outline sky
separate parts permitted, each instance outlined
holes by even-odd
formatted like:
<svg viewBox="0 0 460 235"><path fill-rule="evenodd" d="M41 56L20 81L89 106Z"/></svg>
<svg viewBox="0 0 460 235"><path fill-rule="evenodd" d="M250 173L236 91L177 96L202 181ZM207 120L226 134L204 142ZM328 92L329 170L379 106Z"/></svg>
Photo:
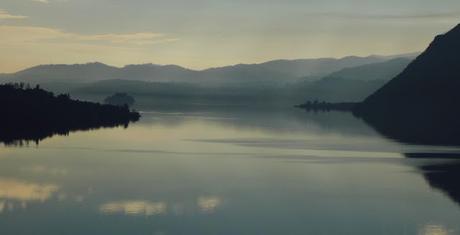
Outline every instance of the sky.
<svg viewBox="0 0 460 235"><path fill-rule="evenodd" d="M460 0L296 0L109 0L0 0L0 73L9 73L39 64L84 63L97 61L116 66L145 63L166 64L176 64L195 69L200 69L240 63L256 63L276 59L316 58L323 57L342 57L351 55L364 56L375 54L386 55L423 51L437 34L443 33L460 23Z"/></svg>

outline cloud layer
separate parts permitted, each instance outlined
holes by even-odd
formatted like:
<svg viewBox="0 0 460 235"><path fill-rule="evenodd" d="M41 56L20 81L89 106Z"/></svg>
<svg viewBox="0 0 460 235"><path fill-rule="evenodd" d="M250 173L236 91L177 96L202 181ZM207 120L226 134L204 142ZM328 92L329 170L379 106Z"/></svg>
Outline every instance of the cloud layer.
<svg viewBox="0 0 460 235"><path fill-rule="evenodd" d="M27 16L19 15L14 15L5 10L1 9L0 10L0 20L14 20L23 19L27 18Z"/></svg>
<svg viewBox="0 0 460 235"><path fill-rule="evenodd" d="M435 35L445 32L460 22L460 0L444 0L443 4L430 0L327 0L311 0L307 1L293 0L278 1L268 0L236 1L218 0L97 0L2 0L0 15L0 50L0 72L14 72L37 64L58 63L80 63L98 61L118 66L136 63L176 64L195 69L201 69L239 63L254 63L277 59L316 58L321 57L366 56L372 54L397 54L424 50Z"/></svg>
<svg viewBox="0 0 460 235"><path fill-rule="evenodd" d="M148 32L133 33L127 34L116 34L112 33L104 34L81 34L65 32L57 29L41 27L21 26L12 26L4 25L0 27L0 35L5 35L0 38L0 43L88 43L97 42L109 44L139 45L152 44L177 41L177 38L168 37L164 34Z"/></svg>

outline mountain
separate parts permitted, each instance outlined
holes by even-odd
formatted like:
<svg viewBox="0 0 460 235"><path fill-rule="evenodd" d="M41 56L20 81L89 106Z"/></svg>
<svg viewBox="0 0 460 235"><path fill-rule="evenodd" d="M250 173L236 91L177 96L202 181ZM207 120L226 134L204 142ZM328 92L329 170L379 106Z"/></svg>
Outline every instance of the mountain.
<svg viewBox="0 0 460 235"><path fill-rule="evenodd" d="M389 81L403 71L408 65L412 60L411 58L396 58L388 61L358 66L356 67L346 68L328 75L326 78L338 78L350 80L360 80L364 81L377 80L382 80Z"/></svg>
<svg viewBox="0 0 460 235"><path fill-rule="evenodd" d="M330 102L360 102L380 88L387 82L403 71L406 66L410 63L411 58L405 57L403 58L396 58L388 61L358 66L356 67L346 68L328 75L316 81L308 82L308 79L295 84L297 90L303 94L302 99L297 102L303 102L306 100L318 100Z"/></svg>
<svg viewBox="0 0 460 235"><path fill-rule="evenodd" d="M132 65L121 68L121 73L129 74L137 78L146 78L149 74L156 73L158 78L167 74L158 74L163 70L157 68L169 67L168 71L175 71L172 77L183 77L184 79L174 79L175 82L155 81L145 81L133 79L114 79L83 83L55 82L42 82L40 86L57 93L68 93L82 97L86 95L106 96L119 92L125 92L129 94L167 99L183 99L184 97L206 99L215 99L220 102L224 99L237 99L252 102L256 100L279 101L286 105L300 103L310 100L319 100L331 102L360 102L379 88L390 79L392 74L401 72L404 66L410 59L398 58L389 61L370 64L344 69L320 79L298 79L291 81L287 81L288 75L249 65L241 65L210 69L199 72L184 69L176 66L140 65Z"/></svg>
<svg viewBox="0 0 460 235"><path fill-rule="evenodd" d="M460 24L445 34L437 36L427 49L419 56L401 73L365 100L356 110L356 114L375 126L379 130L390 135L396 134L396 138L414 142L456 144L460 142L460 101Z"/></svg>
<svg viewBox="0 0 460 235"><path fill-rule="evenodd" d="M329 102L360 102L385 84L386 80L360 80L348 79L331 77L327 77L316 81L297 85L294 94L301 94L301 97L295 99L297 103L306 101L307 100L317 100Z"/></svg>
<svg viewBox="0 0 460 235"><path fill-rule="evenodd" d="M158 65L152 64L130 65L120 68L107 65L100 63L76 64L70 65L41 65L30 68L11 74L4 74L0 76L3 81L12 82L44 83L55 82L80 83L85 82L93 82L113 79L147 81L156 82L183 82L205 84L212 86L217 86L230 84L253 85L260 85L264 83L279 85L297 81L300 77L319 77L346 68L381 62L388 60L391 57L381 56L357 57L351 56L338 59L331 58L313 59L287 60L279 60L271 61L259 64L243 64L213 68L202 70L193 70L174 65Z"/></svg>
<svg viewBox="0 0 460 235"><path fill-rule="evenodd" d="M396 71L401 71L406 59L400 58L396 59L392 56L371 56L367 57L347 57L340 59L329 59L277 60L259 64L242 64L202 70L192 70L175 65L157 65L153 64L129 65L120 68L98 63L67 65L42 65L27 69L14 74L5 75L3 81L24 82L38 84L45 89L58 93L69 93L80 98L96 97L104 97L119 92L125 92L132 95L145 97L149 96L164 100L190 99L213 100L219 102L233 100L250 103L258 102L279 103L286 105L291 105L317 99L332 102L359 102L383 85ZM321 79L322 74L326 74L325 78ZM411 55L400 55L406 57Z"/></svg>
<svg viewBox="0 0 460 235"><path fill-rule="evenodd" d="M264 82L284 84L288 83L297 82L299 79L312 81L334 72L348 68L382 62L398 57L396 54L395 56L372 56L364 57L350 56L338 59L334 58L303 59L291 60L275 60L257 64L241 64L216 68L207 69L202 71L203 77L207 78L207 82L211 82L215 81L248 84L259 82ZM399 57L411 57L413 54L404 54Z"/></svg>
<svg viewBox="0 0 460 235"><path fill-rule="evenodd" d="M319 100L331 102L360 102L390 80L393 73L397 74L403 70L405 64L409 63L409 59L399 58L384 62L340 70L344 72L332 74L344 74L342 78L329 75L324 78L314 81L306 79L300 81L284 84L277 79L278 73L272 72L261 80L252 79L250 75L256 73L256 69L248 65L244 65L208 70L199 78L202 82L206 77L210 80L203 84L188 82L192 79L182 82L152 82L117 79L100 81L81 85L69 84L71 94L80 96L86 94L105 96L119 92L125 92L137 96L147 96L167 99L213 99L220 102L224 99L231 100L244 100L243 102L252 103L261 99L271 103L278 101L287 104L294 104L304 102L308 100ZM59 86L55 83L42 84L42 87L61 93L65 83ZM239 70L238 77L224 77L222 74L234 74ZM211 79L213 73L221 73L220 79ZM222 85L209 87L209 84L218 84ZM224 87L222 80L227 80ZM370 72L369 69L375 73Z"/></svg>
<svg viewBox="0 0 460 235"><path fill-rule="evenodd" d="M131 95L142 96L191 96L202 93L201 88L195 85L186 83L174 83L152 82L139 81L123 80L114 79L112 80L107 80L90 83L84 85L71 90L71 94L87 94L104 95L104 96L118 92L125 92Z"/></svg>
<svg viewBox="0 0 460 235"><path fill-rule="evenodd" d="M86 63L88 64L60 65L41 65L26 69L13 74L5 75L8 81L35 83L54 82L86 82L110 79L118 73L119 69L115 67L110 66L100 63Z"/></svg>
<svg viewBox="0 0 460 235"><path fill-rule="evenodd" d="M163 81L180 81L190 79L194 77L195 71L190 70L174 65L156 65L152 64L134 65L130 65L120 68L96 62L96 63L65 65L41 65L26 69L13 74L2 75L5 80L18 82L39 83L61 82L72 83L93 82L113 79L140 80Z"/></svg>
<svg viewBox="0 0 460 235"><path fill-rule="evenodd" d="M70 95L82 98L89 96L96 97L103 97L118 92L124 92L134 96L138 101L140 97L157 101L161 100L169 102L181 100L190 102L198 100L216 103L217 104L237 102L249 104L259 100L266 102L281 99L280 94L284 93L285 89L270 87L264 87L224 86L212 88L190 83L175 83L153 82L122 80L105 80L84 85L71 90Z"/></svg>
<svg viewBox="0 0 460 235"><path fill-rule="evenodd" d="M137 80L142 81L165 82L193 82L193 80L199 78L199 72L181 67L176 65L165 65L145 64L140 65L128 65L119 69L116 74L115 73L110 79L116 79Z"/></svg>
<svg viewBox="0 0 460 235"><path fill-rule="evenodd" d="M313 76L323 76L328 74L345 68L354 67L362 65L375 63L382 62L388 60L388 58L383 56L372 56L364 57L350 56L339 59L328 58L310 59L288 60L278 60L266 62L259 65L260 67L283 73L289 74L295 77L299 77L306 76L310 77Z"/></svg>

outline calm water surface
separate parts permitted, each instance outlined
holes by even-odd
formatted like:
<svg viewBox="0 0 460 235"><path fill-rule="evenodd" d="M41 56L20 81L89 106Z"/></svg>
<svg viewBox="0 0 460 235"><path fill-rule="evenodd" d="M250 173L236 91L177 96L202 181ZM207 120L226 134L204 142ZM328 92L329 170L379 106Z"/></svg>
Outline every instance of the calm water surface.
<svg viewBox="0 0 460 235"><path fill-rule="evenodd" d="M34 143L24 147L0 146L0 234L12 235L31 234L45 235L64 234L150 234L154 235L183 234L202 235L285 234L425 234L429 235L460 234L460 201L456 183L445 182L446 176L458 177L459 173L431 174L444 170L443 166L459 167L454 159L423 159L407 158L420 153L458 153L458 148L407 145L384 138L367 125L346 113L332 113L314 114L292 109L281 110L226 108L210 108L183 112L173 110L159 111L145 111L141 121L124 128L105 129L72 133L68 136L56 136L44 140L37 147Z"/></svg>

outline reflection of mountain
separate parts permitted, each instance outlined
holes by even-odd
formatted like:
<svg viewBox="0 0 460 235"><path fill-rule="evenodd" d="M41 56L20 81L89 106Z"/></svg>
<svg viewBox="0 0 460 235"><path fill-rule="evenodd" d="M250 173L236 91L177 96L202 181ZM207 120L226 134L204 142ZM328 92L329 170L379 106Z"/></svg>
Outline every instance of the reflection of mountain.
<svg viewBox="0 0 460 235"><path fill-rule="evenodd" d="M262 106L224 106L202 105L191 106L186 104L182 106L178 105L168 105L161 109L156 106L154 114L143 114L143 118L139 124L145 124L160 123L163 125L177 126L187 122L194 118L198 120L203 119L223 125L245 130L251 129L267 132L286 133L324 133L360 136L376 136L375 131L360 120L355 118L351 113L345 112L314 113L295 108L277 108Z"/></svg>
<svg viewBox="0 0 460 235"><path fill-rule="evenodd" d="M458 180L460 177L460 163L456 163L440 165L435 165L425 166L420 169L424 172L424 177L427 181L431 187L438 189L442 191L458 204L460 204L460 185L458 184Z"/></svg>
<svg viewBox="0 0 460 235"><path fill-rule="evenodd" d="M430 186L443 192L448 196L454 201L460 205L460 185L457 180L460 179L460 161L457 160L444 163L433 164L421 166L420 165L419 169ZM434 158L453 158L456 156L460 160L460 154L452 154L432 153L428 154L424 153L420 154L415 154L406 154L406 157L411 158L425 158L429 157Z"/></svg>
<svg viewBox="0 0 460 235"><path fill-rule="evenodd" d="M460 24L446 34L437 36L425 52L418 57L400 74L368 98L357 108L356 113L385 135L407 142L430 144L460 144L460 111L458 107L460 103L460 64L459 60L460 42Z"/></svg>
<svg viewBox="0 0 460 235"><path fill-rule="evenodd" d="M333 73L319 80L301 85L297 85L299 89L303 89L304 99L314 99L325 100L329 102L360 102L377 90L387 82L404 70L411 60L407 58L397 58L388 61L347 68L341 70Z"/></svg>

